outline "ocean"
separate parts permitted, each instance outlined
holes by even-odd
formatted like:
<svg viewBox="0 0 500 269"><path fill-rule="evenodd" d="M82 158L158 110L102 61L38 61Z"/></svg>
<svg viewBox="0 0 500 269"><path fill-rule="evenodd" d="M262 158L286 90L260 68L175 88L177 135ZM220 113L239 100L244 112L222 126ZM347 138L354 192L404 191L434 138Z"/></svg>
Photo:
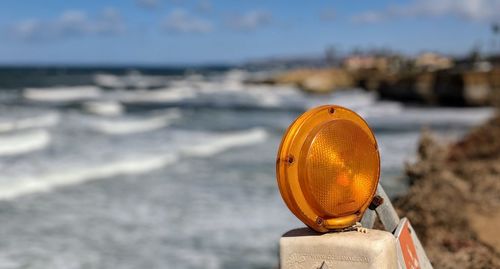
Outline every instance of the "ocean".
<svg viewBox="0 0 500 269"><path fill-rule="evenodd" d="M382 166L381 182L391 197L403 194L408 186L403 172L405 163L414 161L421 129L427 128L448 139L457 138L492 115L491 108L455 108L423 107L381 100L374 93L353 89L326 95L309 95L292 86L252 85L243 82L262 73L240 69L222 68L175 69L143 68L0 68L0 268L278 268L278 239L289 229L303 226L288 210L280 197L275 178L275 156L284 130L302 112L317 105L336 104L351 108L365 118L374 131L379 143Z"/></svg>

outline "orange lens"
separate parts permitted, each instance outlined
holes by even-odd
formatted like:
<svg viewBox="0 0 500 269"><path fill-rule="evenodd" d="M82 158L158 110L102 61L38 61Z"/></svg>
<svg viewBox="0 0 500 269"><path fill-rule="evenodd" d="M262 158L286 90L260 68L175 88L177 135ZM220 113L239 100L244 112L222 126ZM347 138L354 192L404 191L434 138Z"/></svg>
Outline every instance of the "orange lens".
<svg viewBox="0 0 500 269"><path fill-rule="evenodd" d="M362 213L366 210L376 190L379 178L380 166L380 161L375 138L364 120L352 111L336 106L322 106L304 113L289 128L284 137L278 154L277 169L277 174L280 190L287 205L296 216L313 229L321 232L350 226L362 217Z"/></svg>

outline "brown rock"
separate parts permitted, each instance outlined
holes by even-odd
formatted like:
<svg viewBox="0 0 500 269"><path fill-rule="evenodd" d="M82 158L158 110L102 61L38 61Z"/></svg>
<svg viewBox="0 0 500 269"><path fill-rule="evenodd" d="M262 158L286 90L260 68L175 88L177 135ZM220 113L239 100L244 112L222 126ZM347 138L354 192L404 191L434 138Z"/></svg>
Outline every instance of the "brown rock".
<svg viewBox="0 0 500 269"><path fill-rule="evenodd" d="M498 231L494 225L500 223L500 207L496 207L491 211L486 213L482 213L478 212L473 208L469 210L468 216L468 220L471 228L478 237L478 240L486 244L494 249L498 253L500 253L500 236L498 236Z"/></svg>
<svg viewBox="0 0 500 269"><path fill-rule="evenodd" d="M328 69L300 69L289 71L279 75L275 79L276 84L293 84L308 92L315 93L327 93L339 89L353 87L354 83L351 75L342 69L330 68Z"/></svg>
<svg viewBox="0 0 500 269"><path fill-rule="evenodd" d="M400 213L410 219L422 242L435 268L500 268L499 234L496 229L500 224L500 151L497 147L500 142L500 115L473 131L461 141L448 146L437 142L428 132L422 136L419 148L419 161L407 167L407 173L412 184L407 195L398 199L395 203Z"/></svg>

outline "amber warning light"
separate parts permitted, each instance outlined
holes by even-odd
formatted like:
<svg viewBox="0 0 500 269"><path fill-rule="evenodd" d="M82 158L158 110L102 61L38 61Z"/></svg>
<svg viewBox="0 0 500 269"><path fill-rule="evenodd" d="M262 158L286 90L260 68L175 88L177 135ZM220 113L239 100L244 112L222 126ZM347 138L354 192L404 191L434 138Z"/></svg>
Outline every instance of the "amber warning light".
<svg viewBox="0 0 500 269"><path fill-rule="evenodd" d="M299 116L289 127L283 137L278 153L276 166L278 186L285 203L295 216L311 228L319 232L326 232L350 227L360 220L375 194L379 180L380 168L380 159L376 140L368 125L361 117L351 110L336 105L327 105L312 109Z"/></svg>

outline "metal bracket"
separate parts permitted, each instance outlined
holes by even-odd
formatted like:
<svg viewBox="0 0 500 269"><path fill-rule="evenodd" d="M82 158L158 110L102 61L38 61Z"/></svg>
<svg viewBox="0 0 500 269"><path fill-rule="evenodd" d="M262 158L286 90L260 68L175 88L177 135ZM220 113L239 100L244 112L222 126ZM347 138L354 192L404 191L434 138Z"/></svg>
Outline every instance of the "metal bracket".
<svg viewBox="0 0 500 269"><path fill-rule="evenodd" d="M406 221L409 225L407 218L400 219L389 198L380 184L378 184L376 195L373 200L369 210L366 211L361 221L361 225L366 228L373 228L377 216L378 216L385 230L395 235L398 239L398 261L401 269L409 269L403 260L403 251L398 238L401 233L402 226ZM412 268L433 269L432 265L426 255L425 251L414 230L409 226L411 230L412 242L416 249L417 257L413 260L418 260L417 266Z"/></svg>
<svg viewBox="0 0 500 269"><path fill-rule="evenodd" d="M372 203L374 210L369 209L365 213L361 221L362 226L366 228L373 228L373 226L377 216L379 217L385 230L392 233L395 231L400 221L400 219L389 198L380 183L377 188L376 196L378 201L375 201L375 203Z"/></svg>

